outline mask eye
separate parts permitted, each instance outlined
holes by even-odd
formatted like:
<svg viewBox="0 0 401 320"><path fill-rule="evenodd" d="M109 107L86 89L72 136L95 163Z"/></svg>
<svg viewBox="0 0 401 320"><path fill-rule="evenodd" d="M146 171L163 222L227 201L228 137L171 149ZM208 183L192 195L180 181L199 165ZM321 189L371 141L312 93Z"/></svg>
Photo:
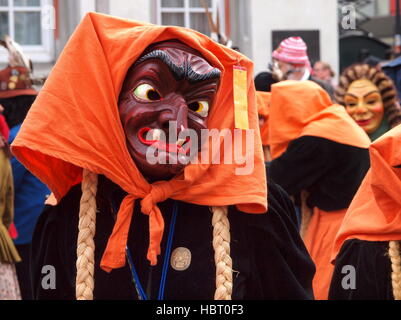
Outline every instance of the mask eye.
<svg viewBox="0 0 401 320"><path fill-rule="evenodd" d="M348 107L352 107L350 108L357 106L357 103L359 103L355 100L346 98L344 102L345 106Z"/></svg>
<svg viewBox="0 0 401 320"><path fill-rule="evenodd" d="M209 107L209 103L206 101L197 101L188 105L189 109L197 113L202 117L207 117L208 115Z"/></svg>
<svg viewBox="0 0 401 320"><path fill-rule="evenodd" d="M138 86L133 92L136 98L146 101L157 101L161 99L161 97L160 95L151 85L147 84L142 84Z"/></svg>

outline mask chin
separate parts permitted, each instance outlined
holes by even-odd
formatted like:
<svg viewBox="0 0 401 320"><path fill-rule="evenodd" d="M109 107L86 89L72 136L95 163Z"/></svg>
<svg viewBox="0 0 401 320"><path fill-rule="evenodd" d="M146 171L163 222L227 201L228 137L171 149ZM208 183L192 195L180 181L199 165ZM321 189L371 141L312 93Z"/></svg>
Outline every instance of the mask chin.
<svg viewBox="0 0 401 320"><path fill-rule="evenodd" d="M184 172L186 165L180 164L181 163L173 164L157 164L153 166L152 165L141 163L139 166L137 161L136 161L138 168L147 181L151 183L164 180L169 180L178 175Z"/></svg>

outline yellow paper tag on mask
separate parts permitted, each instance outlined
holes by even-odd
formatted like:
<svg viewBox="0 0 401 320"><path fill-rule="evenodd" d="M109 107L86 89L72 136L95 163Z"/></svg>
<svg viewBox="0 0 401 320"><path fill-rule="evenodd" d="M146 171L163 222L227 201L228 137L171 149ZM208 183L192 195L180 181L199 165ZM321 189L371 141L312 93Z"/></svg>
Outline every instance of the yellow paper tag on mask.
<svg viewBox="0 0 401 320"><path fill-rule="evenodd" d="M233 71L234 100L235 124L235 128L247 130L248 128L249 130L248 111L247 83L247 71L245 68L234 66Z"/></svg>

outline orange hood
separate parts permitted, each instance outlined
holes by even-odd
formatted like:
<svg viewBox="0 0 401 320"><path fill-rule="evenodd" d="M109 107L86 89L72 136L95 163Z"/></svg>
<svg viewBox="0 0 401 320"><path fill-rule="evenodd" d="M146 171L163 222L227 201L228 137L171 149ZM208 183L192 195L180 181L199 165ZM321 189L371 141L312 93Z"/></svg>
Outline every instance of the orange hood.
<svg viewBox="0 0 401 320"><path fill-rule="evenodd" d="M397 126L376 140L370 147L370 151L371 167L364 179L347 212L336 238L333 255L335 259L344 242L349 239L357 239L371 241L382 241L401 240L401 166L401 151L400 147L401 141L401 127Z"/></svg>
<svg viewBox="0 0 401 320"><path fill-rule="evenodd" d="M101 14L88 13L68 42L26 118L12 146L13 153L25 166L51 189L58 201L68 192L71 187L81 181L83 168L105 176L117 184L128 193L120 207L114 228L101 262L102 269L108 271L125 265L125 247L135 199L141 199L141 211L149 216L150 242L147 256L152 265L156 264L164 227L163 218L157 203L169 198L207 206L237 205L239 210L250 213L264 213L267 209L267 186L260 138L253 80L253 63L241 54L216 43L198 32L179 27L159 26L121 19ZM169 181L160 181L150 185L138 170L129 154L118 111L118 97L126 74L129 68L150 44L171 39L177 39L197 50L214 66L222 71L220 86L208 119L209 128L234 129L233 67L238 66L247 69L248 116L250 129L254 130L254 144L246 147L254 149L254 167L252 173L247 175L236 175L237 164L191 164L186 167L184 173ZM241 145L245 146L244 134Z"/></svg>
<svg viewBox="0 0 401 320"><path fill-rule="evenodd" d="M258 110L258 114L263 117L265 121L262 127L260 128L262 141L262 145L265 146L269 145L268 138L269 131L268 126L269 112L269 108L271 96L271 93L269 92L260 91L256 91L257 104Z"/></svg>
<svg viewBox="0 0 401 320"><path fill-rule="evenodd" d="M302 136L313 136L325 138L339 143L367 149L370 144L370 139L363 130L354 121L346 112L342 106L333 104L327 92L314 82L310 81L298 81L288 80L273 85L269 112L269 142L273 159L279 157L287 148L290 142Z"/></svg>

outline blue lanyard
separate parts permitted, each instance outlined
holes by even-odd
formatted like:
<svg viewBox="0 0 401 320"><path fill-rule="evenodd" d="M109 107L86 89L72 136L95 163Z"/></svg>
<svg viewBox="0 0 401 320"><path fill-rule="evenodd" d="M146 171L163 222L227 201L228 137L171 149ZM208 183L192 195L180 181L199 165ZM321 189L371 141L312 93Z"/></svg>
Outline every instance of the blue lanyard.
<svg viewBox="0 0 401 320"><path fill-rule="evenodd" d="M169 261L171 253L175 224L178 211L178 206L176 201L174 201L172 218L170 224L166 250L164 260L162 272L162 276L160 282L159 291L157 300L163 300L165 287L167 276ZM132 255L127 245L126 248L126 253L131 272L134 283L140 300L149 300L140 282L138 274L136 270L133 262Z"/></svg>

